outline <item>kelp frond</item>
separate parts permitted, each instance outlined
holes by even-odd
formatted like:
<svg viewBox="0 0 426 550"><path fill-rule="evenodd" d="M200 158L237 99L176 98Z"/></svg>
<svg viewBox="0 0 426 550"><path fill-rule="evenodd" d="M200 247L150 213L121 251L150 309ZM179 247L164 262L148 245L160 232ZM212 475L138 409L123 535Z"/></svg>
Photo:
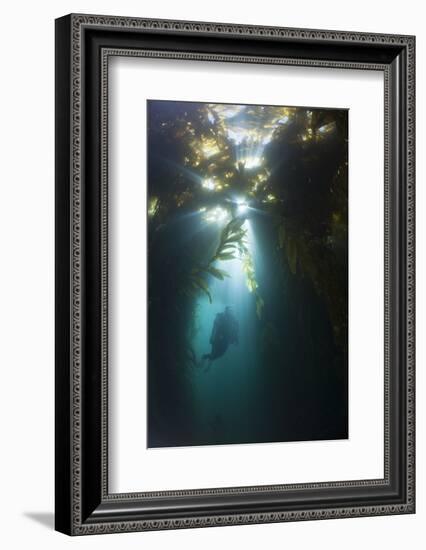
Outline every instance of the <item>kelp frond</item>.
<svg viewBox="0 0 426 550"><path fill-rule="evenodd" d="M258 283L255 276L255 270L252 256L247 245L247 230L243 228L245 218L236 217L231 220L222 230L219 237L219 242L214 253L206 263L195 267L191 270L186 287L186 294L190 294L196 291L202 291L208 298L211 304L213 299L206 277L211 276L221 281L231 275L225 270L221 269L214 265L217 261L224 261L239 260L242 264L242 268L246 278L247 289L254 295L256 302L256 312L259 319L261 318L264 302L258 291Z"/></svg>

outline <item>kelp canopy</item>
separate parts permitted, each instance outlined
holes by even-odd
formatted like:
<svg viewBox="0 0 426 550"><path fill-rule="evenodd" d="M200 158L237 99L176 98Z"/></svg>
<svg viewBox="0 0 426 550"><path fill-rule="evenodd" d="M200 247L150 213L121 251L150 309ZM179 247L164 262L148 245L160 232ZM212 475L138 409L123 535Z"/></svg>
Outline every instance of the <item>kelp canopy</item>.
<svg viewBox="0 0 426 550"><path fill-rule="evenodd" d="M287 322L300 325L300 345L312 348L320 368L331 378L345 382L347 374L347 335L348 141L347 110L270 106L215 104L163 101L149 101L148 106L148 186L149 414L150 432L152 445L172 444L165 435L173 415L174 437L195 445L192 425L188 420L193 400L189 369L196 368L198 360L191 345L191 335L196 329L197 300L203 295L214 305L212 283L224 285L231 275L226 263L239 259L251 295L258 325L259 349L263 350L263 363L270 361L279 369L280 357L279 347L282 318L287 313ZM248 240L247 219L260 245L261 266L257 262ZM308 367L302 378L312 377ZM285 304L289 292L293 298ZM275 375L268 373L271 384Z"/></svg>

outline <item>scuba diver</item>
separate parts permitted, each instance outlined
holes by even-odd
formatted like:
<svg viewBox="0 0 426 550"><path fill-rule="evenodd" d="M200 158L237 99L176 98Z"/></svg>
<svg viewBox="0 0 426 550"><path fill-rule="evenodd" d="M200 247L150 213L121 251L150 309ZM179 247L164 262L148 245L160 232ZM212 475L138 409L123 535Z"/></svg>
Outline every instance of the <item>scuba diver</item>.
<svg viewBox="0 0 426 550"><path fill-rule="evenodd" d="M224 312L218 313L216 316L210 338L210 343L212 348L210 353L203 355L202 360L208 360L208 364L206 369L207 371L213 361L223 356L231 344L238 345L238 322L234 315L230 306L227 306Z"/></svg>

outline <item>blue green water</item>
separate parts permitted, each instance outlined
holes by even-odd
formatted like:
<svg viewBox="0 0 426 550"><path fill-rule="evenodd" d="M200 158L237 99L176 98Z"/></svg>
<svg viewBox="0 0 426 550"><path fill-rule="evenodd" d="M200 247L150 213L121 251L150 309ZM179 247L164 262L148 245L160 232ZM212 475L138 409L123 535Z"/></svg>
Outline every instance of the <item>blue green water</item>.
<svg viewBox="0 0 426 550"><path fill-rule="evenodd" d="M236 444L346 438L348 434L347 303L347 237L348 111L338 109L251 105L232 105L150 100L148 104L148 447L160 447ZM202 357L213 351L210 340L216 317L230 307L239 326L238 344L231 343L223 354L210 362Z"/></svg>
<svg viewBox="0 0 426 550"><path fill-rule="evenodd" d="M197 411L197 423L204 436L212 441L231 443L236 433L241 440L248 441L252 438L256 420L256 406L259 402L259 381L262 376L262 368L260 362L257 331L258 327L254 299L246 284L246 277L239 259L217 263L218 267L227 271L231 275L223 281L215 280L211 283L212 305L206 296L200 296L196 306L195 334L191 343L198 359L211 350L209 341L216 314L224 311L230 305L239 325L239 344L231 344L223 356L217 359L208 367L204 363L198 370L194 368L192 381L195 407ZM249 245L254 247L253 240Z"/></svg>

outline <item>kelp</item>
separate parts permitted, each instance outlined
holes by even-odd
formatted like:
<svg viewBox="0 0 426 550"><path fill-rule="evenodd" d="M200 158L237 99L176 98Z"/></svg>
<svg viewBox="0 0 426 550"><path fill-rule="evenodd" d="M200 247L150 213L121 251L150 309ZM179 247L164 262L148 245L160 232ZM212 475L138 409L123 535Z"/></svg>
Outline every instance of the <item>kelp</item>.
<svg viewBox="0 0 426 550"><path fill-rule="evenodd" d="M347 347L347 114L344 110L329 110L297 108L250 106L245 108L245 120L248 139L260 139L262 131L267 138L261 162L249 169L235 154L235 145L229 127L238 132L235 121L242 107L234 105L236 114L228 112L233 106L180 102L153 102L149 110L150 152L149 171L149 222L153 233L175 215L184 215L201 207L205 209L222 205L228 210L230 193L247 198L251 205L269 216L276 232L276 243L283 262L294 277L302 277L311 283L326 305L337 343L343 348ZM187 300L203 292L212 303L211 278L224 282L229 275L226 270L218 267L218 263L237 259L241 261L249 291L255 296L257 317L262 318L264 307L252 257L246 243L246 233L243 227L244 220L233 213L233 218L221 229L216 248L204 262L197 256L185 256L176 278L176 293ZM239 146L248 150L244 142Z"/></svg>
<svg viewBox="0 0 426 550"><path fill-rule="evenodd" d="M241 289L246 295L235 313L244 329L238 353L257 368L244 370L243 377L250 377L259 370L259 393L267 396L256 409L256 415L271 411L280 428L285 427L285 440L299 437L303 416L307 414L306 426L317 426L319 430L307 430L306 437L336 435L326 427L340 418L339 409L346 411L347 319L347 238L348 234L347 189L347 115L344 111L260 106L246 106L239 123L238 116L244 107L197 103L153 101L148 107L148 299L149 431L160 435L149 444L187 442L194 445L193 423L199 409L189 380L195 379L193 370L201 365L195 353L204 353L210 321L208 300L215 304L215 289L228 283L232 270L227 268L227 262L240 262L248 290ZM256 239L256 257L238 208L240 203L247 204L246 214ZM207 213L219 207L227 213L221 220L207 219ZM253 311L246 309L248 291L253 300ZM252 357L243 356L247 344L250 351L255 350ZM269 442L278 434L270 432Z"/></svg>
<svg viewBox="0 0 426 550"><path fill-rule="evenodd" d="M253 259L247 244L247 230L243 228L245 217L235 217L224 227L220 233L218 243L214 253L206 263L197 265L191 269L186 285L185 292L189 294L193 291L202 291L208 298L210 303L214 302L212 296L206 277L211 276L218 280L223 281L231 275L225 270L221 269L214 265L218 261L224 261L239 260L242 264L242 268L246 277L246 283L249 291L254 295L256 302L256 312L259 319L261 318L264 302L258 291L259 286L256 279Z"/></svg>
<svg viewBox="0 0 426 550"><path fill-rule="evenodd" d="M292 154L294 176L288 184L282 187L279 197L283 205L281 211L275 209L276 217L277 245L282 255L282 259L293 276L301 276L310 281L317 293L324 301L328 311L336 342L342 349L347 350L347 250L348 228L347 193L347 130L346 119L338 112L334 114L334 120L330 120L332 115L319 112L313 115L310 122L312 131L304 134L308 138L302 143L294 142ZM284 142L288 137L283 134L280 139ZM333 132L333 138L326 137L329 132Z"/></svg>

